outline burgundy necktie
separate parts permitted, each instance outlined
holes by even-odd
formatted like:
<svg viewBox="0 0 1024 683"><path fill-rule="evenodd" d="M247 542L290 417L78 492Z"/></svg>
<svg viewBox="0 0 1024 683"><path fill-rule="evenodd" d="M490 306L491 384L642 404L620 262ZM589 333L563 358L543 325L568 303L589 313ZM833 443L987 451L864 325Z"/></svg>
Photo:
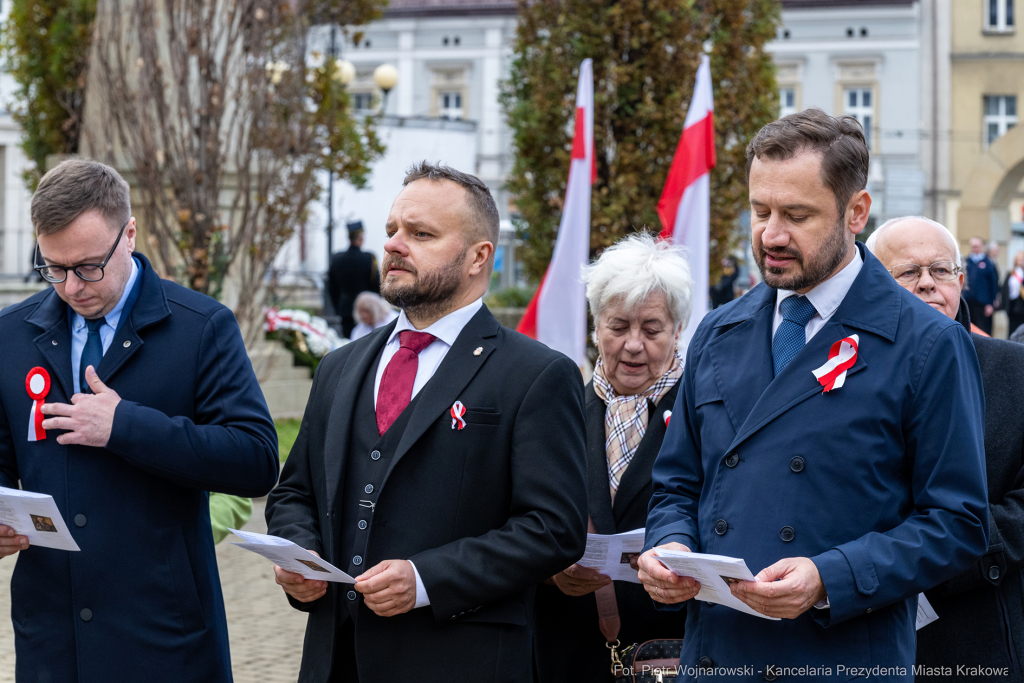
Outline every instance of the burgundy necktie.
<svg viewBox="0 0 1024 683"><path fill-rule="evenodd" d="M418 354L436 339L432 334L405 329L399 333L400 348L391 359L384 371L378 391L376 414L379 434L383 435L411 401L412 392L418 368Z"/></svg>

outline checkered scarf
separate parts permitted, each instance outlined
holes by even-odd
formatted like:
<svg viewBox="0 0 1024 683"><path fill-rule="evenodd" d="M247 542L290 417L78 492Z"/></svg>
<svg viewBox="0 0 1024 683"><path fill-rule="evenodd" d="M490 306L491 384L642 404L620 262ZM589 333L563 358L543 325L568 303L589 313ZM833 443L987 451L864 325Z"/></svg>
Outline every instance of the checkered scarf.
<svg viewBox="0 0 1024 683"><path fill-rule="evenodd" d="M599 359L593 375L595 392L606 404L605 422L606 448L610 488L613 501L624 472L632 459L646 432L649 418L648 401L656 405L679 380L683 372L683 361L677 352L670 367L654 384L641 394L618 397L605 375L603 361Z"/></svg>

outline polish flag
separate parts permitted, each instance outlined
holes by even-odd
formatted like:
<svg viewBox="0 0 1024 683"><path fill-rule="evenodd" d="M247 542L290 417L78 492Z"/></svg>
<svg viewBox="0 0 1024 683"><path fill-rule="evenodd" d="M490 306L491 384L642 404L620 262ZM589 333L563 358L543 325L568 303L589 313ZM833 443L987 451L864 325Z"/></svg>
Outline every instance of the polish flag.
<svg viewBox="0 0 1024 683"><path fill-rule="evenodd" d="M686 247L694 288L692 315L680 341L680 348L686 348L695 330L707 311L709 294L710 170L715 165L715 152L712 85L709 57L704 55L697 71L695 88L681 135L657 210L663 228L660 237Z"/></svg>
<svg viewBox="0 0 1024 683"><path fill-rule="evenodd" d="M577 92L574 137L565 201L551 261L538 289L518 326L517 331L538 340L569 357L582 367L585 360L587 320L587 303L580 270L589 261L591 201L591 190L596 174L593 139L593 88L592 59L585 59L581 65Z"/></svg>

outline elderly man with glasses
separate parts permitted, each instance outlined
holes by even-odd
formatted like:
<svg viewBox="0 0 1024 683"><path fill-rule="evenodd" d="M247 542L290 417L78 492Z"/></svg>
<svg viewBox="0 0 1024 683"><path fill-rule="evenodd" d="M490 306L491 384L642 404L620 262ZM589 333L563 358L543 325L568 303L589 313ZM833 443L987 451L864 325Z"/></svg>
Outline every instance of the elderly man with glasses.
<svg viewBox="0 0 1024 683"><path fill-rule="evenodd" d="M981 368L985 406L985 452L989 506L989 549L983 557L967 569L926 593L940 618L918 633L917 663L938 674L946 667L957 672L957 665L979 665L1008 670L1000 681L1024 681L1024 545L1024 404L1019 395L1024 383L1024 346L974 333L972 337ZM867 240L867 245L901 285L929 305L970 330L971 324L967 303L960 297L964 282L959 247L947 228L924 217L895 218L880 226ZM919 675L917 681L941 680L941 675ZM956 415L951 416L950 430L958 428Z"/></svg>
<svg viewBox="0 0 1024 683"><path fill-rule="evenodd" d="M17 530L0 525L0 558L17 555L11 587L17 680L101 682L139 673L148 681L231 681L226 621L208 507L208 491L251 497L265 495L275 484L278 469L276 433L232 313L213 299L160 279L147 259L135 251L136 227L131 214L129 186L112 167L77 159L60 164L43 177L32 200L31 216L37 237L36 270L53 286L0 313L0 486L51 494L81 551L71 553L31 545ZM30 380L42 377L42 391Z"/></svg>

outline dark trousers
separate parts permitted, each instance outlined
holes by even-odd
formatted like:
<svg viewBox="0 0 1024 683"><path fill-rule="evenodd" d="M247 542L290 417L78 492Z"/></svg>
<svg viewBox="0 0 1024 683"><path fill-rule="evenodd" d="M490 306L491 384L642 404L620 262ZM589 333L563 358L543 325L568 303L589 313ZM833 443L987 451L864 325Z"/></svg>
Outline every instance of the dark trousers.
<svg viewBox="0 0 1024 683"><path fill-rule="evenodd" d="M972 301L967 301L971 321L987 334L991 335L992 331L992 315L984 316L984 310L986 305L980 302Z"/></svg>
<svg viewBox="0 0 1024 683"><path fill-rule="evenodd" d="M334 663L330 683L359 683L359 677L356 662L354 624L352 618L346 618L336 631L336 645Z"/></svg>
<svg viewBox="0 0 1024 683"><path fill-rule="evenodd" d="M1009 315L1009 327L1008 336L1012 335L1014 331L1024 323L1024 315Z"/></svg>

